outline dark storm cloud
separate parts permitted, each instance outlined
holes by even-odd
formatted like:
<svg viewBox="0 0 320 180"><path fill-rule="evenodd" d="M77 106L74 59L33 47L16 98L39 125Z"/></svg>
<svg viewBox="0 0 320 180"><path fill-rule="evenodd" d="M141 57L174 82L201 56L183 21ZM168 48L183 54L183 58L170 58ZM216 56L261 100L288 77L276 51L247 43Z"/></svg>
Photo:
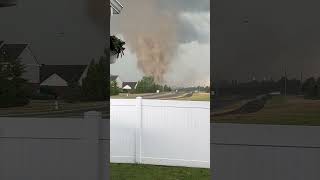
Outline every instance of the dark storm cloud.
<svg viewBox="0 0 320 180"><path fill-rule="evenodd" d="M320 75L320 21L316 20L320 13L318 9L320 3L313 1L290 1L262 0L254 1L247 0L243 1L231 0L219 0L214 2L212 11L213 17L213 41L212 45L214 50L212 53L213 61L213 72L216 79L237 79L246 80L253 75L261 79L264 77L278 79L283 73L285 68L287 69L289 76L298 78L303 71L304 76Z"/></svg>
<svg viewBox="0 0 320 180"><path fill-rule="evenodd" d="M177 13L177 14L185 12L197 14L201 13L205 13L210 11L210 0L160 0L159 3L159 8L169 11ZM209 40L207 34L202 34L196 31L194 28L195 25L188 22L182 21L180 20L178 28L179 34L177 38L179 42L185 43L193 41L208 42Z"/></svg>
<svg viewBox="0 0 320 180"><path fill-rule="evenodd" d="M156 3L156 7L162 12L167 12L174 15L178 21L177 26L177 41L180 43L187 43L193 41L208 42L209 40L207 33L200 33L193 27L197 26L196 22L188 22L181 20L180 16L182 12L183 13L191 13L195 14L208 13L210 12L210 0L157 0ZM116 23L121 23L121 20L114 22L114 27L111 27L116 31L121 31L118 24ZM130 4L130 0L121 0L121 3L126 6L126 5ZM139 8L143 6L138 4ZM125 6L124 11L126 11L126 7Z"/></svg>
<svg viewBox="0 0 320 180"><path fill-rule="evenodd" d="M89 0L50 0L46 1L40 0L19 0L16 7L12 7L0 9L0 41L3 40L7 43L25 43L29 44L41 63L48 64L87 64L92 58L96 58L103 54L103 49L105 45L105 36L103 28L101 28L101 19L96 18L97 13L92 13L94 5L87 2Z"/></svg>

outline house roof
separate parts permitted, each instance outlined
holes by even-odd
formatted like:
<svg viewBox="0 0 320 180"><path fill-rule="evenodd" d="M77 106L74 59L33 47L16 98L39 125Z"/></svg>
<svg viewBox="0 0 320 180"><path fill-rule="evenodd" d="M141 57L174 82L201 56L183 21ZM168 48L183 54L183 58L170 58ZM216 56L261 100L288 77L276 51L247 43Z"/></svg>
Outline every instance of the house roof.
<svg viewBox="0 0 320 180"><path fill-rule="evenodd" d="M111 0L110 3L111 6L113 10L113 14L119 14L123 8L123 5L117 0Z"/></svg>
<svg viewBox="0 0 320 180"><path fill-rule="evenodd" d="M27 44L3 44L0 49L0 57L10 59L17 59L25 49L27 46Z"/></svg>
<svg viewBox="0 0 320 180"><path fill-rule="evenodd" d="M110 75L110 81L114 81L120 76L117 75Z"/></svg>
<svg viewBox="0 0 320 180"><path fill-rule="evenodd" d="M71 82L78 81L81 77L87 66L88 65L42 65L40 68L40 81L41 83L48 78L54 74L56 74L62 78L69 83Z"/></svg>
<svg viewBox="0 0 320 180"><path fill-rule="evenodd" d="M134 89L137 83L138 82L123 82L122 87L124 87L128 85L129 86L133 89Z"/></svg>

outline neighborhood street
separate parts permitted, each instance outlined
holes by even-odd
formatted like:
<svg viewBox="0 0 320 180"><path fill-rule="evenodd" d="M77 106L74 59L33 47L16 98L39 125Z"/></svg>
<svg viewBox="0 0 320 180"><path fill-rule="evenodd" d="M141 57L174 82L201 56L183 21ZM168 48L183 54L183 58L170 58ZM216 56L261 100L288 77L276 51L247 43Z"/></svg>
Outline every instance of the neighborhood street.
<svg viewBox="0 0 320 180"><path fill-rule="evenodd" d="M0 117L35 117L54 118L63 117L78 118L82 118L85 112L92 111L97 111L102 113L102 118L109 118L109 101L105 103L94 103L84 106L85 105L70 104L65 105L62 103L65 107L58 110L52 110L53 104L51 109L47 108L48 110L43 109L35 110L35 106L42 106L40 107L48 106L49 102L41 102L37 101L32 103L37 105L31 105L14 109L0 109ZM193 96L191 92L180 92L176 93L166 93L154 94L144 95L143 98L148 99L159 99L163 100L170 99L174 99Z"/></svg>

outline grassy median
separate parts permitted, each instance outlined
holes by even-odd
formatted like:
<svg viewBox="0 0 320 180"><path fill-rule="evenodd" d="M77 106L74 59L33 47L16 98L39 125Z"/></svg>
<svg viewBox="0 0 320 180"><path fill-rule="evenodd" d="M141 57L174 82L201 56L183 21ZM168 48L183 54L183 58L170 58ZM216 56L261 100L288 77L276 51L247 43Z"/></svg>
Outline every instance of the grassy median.
<svg viewBox="0 0 320 180"><path fill-rule="evenodd" d="M111 180L210 180L210 169L195 168L175 167L161 166L147 165L125 164L116 164L112 163L110 168L111 174Z"/></svg>
<svg viewBox="0 0 320 180"><path fill-rule="evenodd" d="M259 111L254 113L244 114L238 114L228 115L213 117L212 122L231 123L240 123L263 124L267 124L290 125L320 125L320 100L309 100L299 96L286 96L288 97L280 96L275 96L271 98L273 99L268 100L264 108Z"/></svg>

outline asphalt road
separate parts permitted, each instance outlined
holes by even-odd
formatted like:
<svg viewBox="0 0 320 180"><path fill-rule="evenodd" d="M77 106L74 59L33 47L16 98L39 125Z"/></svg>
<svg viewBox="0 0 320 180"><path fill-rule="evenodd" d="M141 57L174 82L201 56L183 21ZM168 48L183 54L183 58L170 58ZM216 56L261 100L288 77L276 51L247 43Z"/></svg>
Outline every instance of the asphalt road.
<svg viewBox="0 0 320 180"><path fill-rule="evenodd" d="M97 111L102 113L102 118L109 118L109 102L104 105L106 106L95 107L80 109L69 110L53 111L48 112L30 113L9 114L7 115L2 114L0 117L35 117L42 118L40 117L47 118L56 118L63 117L78 118L82 118L84 117L84 113L90 111ZM147 99L175 99L175 98L183 96L183 97L187 97L192 95L192 93L180 92L176 93L163 93L157 94L147 95L142 98Z"/></svg>

